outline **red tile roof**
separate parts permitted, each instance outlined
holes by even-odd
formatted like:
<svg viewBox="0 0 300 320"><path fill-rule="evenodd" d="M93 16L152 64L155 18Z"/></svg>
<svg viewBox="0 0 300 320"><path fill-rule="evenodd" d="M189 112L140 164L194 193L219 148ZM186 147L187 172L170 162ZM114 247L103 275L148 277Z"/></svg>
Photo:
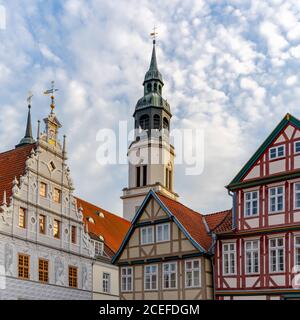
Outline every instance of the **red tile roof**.
<svg viewBox="0 0 300 320"><path fill-rule="evenodd" d="M203 215L187 207L179 202L166 197L160 194L157 194L160 199L168 209L179 221L195 241L202 247L206 250L209 250L212 244L212 239L207 230L205 224L203 220Z"/></svg>
<svg viewBox="0 0 300 320"><path fill-rule="evenodd" d="M86 201L76 197L78 208L82 207L83 211L84 221L88 228L88 232L98 236L99 238L100 234L104 239L105 244L115 253L116 253L120 246L124 238L130 227L130 222L116 215L109 212ZM96 223L89 222L87 218L92 218ZM103 218L99 216L100 211L103 215Z"/></svg>
<svg viewBox="0 0 300 320"><path fill-rule="evenodd" d="M210 230L216 233L230 231L232 230L232 209L205 215L205 219L208 225Z"/></svg>
<svg viewBox="0 0 300 320"><path fill-rule="evenodd" d="M35 144L29 144L31 145L26 145L10 150L6 152L0 153L0 199L2 204L3 198L3 192L6 191L7 198L7 202L9 202L9 198L12 194L13 181L15 177L19 180L20 176L25 175L26 163L26 159L30 156L31 150L35 148Z"/></svg>

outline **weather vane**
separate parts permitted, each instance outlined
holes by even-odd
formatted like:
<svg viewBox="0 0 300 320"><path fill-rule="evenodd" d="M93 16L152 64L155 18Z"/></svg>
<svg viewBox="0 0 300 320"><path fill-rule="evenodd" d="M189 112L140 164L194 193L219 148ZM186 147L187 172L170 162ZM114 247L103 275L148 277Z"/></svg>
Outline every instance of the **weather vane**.
<svg viewBox="0 0 300 320"><path fill-rule="evenodd" d="M29 90L27 99L28 105L28 107L31 107L31 103L33 95L34 94L30 91Z"/></svg>
<svg viewBox="0 0 300 320"><path fill-rule="evenodd" d="M54 94L59 90L55 88L55 82L53 81L51 81L51 89L46 90L44 93L46 95L52 94L51 95L51 106L50 104L51 110L51 112L52 114L55 107L55 103L54 101L55 97Z"/></svg>
<svg viewBox="0 0 300 320"><path fill-rule="evenodd" d="M154 24L153 30L154 31L150 33L151 38L152 36L153 42L154 43L155 43L157 35L159 34L156 32L157 28Z"/></svg>

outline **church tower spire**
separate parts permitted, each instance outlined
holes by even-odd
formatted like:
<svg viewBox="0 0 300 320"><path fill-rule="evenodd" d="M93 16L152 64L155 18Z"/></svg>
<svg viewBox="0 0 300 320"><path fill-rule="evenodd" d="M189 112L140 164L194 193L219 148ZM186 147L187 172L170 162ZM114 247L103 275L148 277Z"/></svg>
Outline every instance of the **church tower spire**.
<svg viewBox="0 0 300 320"><path fill-rule="evenodd" d="M25 134L23 138L22 138L20 142L16 147L19 147L28 144L32 144L36 141L33 138L32 132L31 113L31 100L33 95L30 92L28 99L27 98L28 104L28 111L26 127Z"/></svg>
<svg viewBox="0 0 300 320"><path fill-rule="evenodd" d="M137 102L133 116L135 120L135 140L131 144L128 151L129 167L129 172L128 187L124 188L122 197L123 203L123 217L131 221L148 192L152 189L165 195L173 199L177 199L178 195L173 191L174 187L174 159L175 155L174 148L169 141L170 120L172 116L169 103L162 97L162 89L164 85L162 74L159 72L156 51L155 32L150 35L154 35L151 59L149 68L145 75L143 83L144 89L144 94Z"/></svg>

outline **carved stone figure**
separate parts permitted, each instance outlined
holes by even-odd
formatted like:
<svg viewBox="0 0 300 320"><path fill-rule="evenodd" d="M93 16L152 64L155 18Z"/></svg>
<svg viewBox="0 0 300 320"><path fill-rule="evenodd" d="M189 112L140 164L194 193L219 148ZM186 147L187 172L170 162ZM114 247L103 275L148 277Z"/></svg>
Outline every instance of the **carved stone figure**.
<svg viewBox="0 0 300 320"><path fill-rule="evenodd" d="M87 268L85 264L83 264L82 267L82 288L85 290L89 289L88 288L88 279Z"/></svg>
<svg viewBox="0 0 300 320"><path fill-rule="evenodd" d="M64 285L64 264L62 260L58 257L55 258L55 264L54 262L55 268L55 284L60 285Z"/></svg>
<svg viewBox="0 0 300 320"><path fill-rule="evenodd" d="M4 250L5 254L5 270L7 275L12 276L12 272L13 258L13 246L11 244L7 243L6 242Z"/></svg>

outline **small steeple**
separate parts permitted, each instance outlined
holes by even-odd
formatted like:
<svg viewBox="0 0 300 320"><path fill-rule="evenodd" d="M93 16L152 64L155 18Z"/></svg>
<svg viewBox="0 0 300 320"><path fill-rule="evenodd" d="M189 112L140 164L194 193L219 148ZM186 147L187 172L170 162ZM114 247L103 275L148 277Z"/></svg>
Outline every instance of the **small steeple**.
<svg viewBox="0 0 300 320"><path fill-rule="evenodd" d="M152 81L159 81L163 86L163 81L162 76L158 69L158 67L156 55L156 37L157 33L156 31L156 27L154 27L154 31L150 34L152 36L153 40L153 47L152 52L150 65L149 69L145 75L143 86L146 83Z"/></svg>
<svg viewBox="0 0 300 320"><path fill-rule="evenodd" d="M33 96L30 92L28 99L27 98L28 104L28 112L26 128L24 139L23 137L20 142L16 147L19 147L28 144L32 144L36 141L33 139L32 132L31 115L31 100Z"/></svg>

